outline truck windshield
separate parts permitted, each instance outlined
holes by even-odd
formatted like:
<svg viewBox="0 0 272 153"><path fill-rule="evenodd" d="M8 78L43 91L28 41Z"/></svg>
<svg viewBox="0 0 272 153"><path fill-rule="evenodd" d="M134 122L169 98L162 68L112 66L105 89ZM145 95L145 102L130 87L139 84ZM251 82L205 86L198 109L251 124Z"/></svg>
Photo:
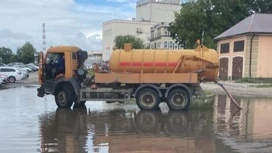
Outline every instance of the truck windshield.
<svg viewBox="0 0 272 153"><path fill-rule="evenodd" d="M57 53L48 53L46 61L46 64L53 63L55 63L57 61L58 57L59 54Z"/></svg>

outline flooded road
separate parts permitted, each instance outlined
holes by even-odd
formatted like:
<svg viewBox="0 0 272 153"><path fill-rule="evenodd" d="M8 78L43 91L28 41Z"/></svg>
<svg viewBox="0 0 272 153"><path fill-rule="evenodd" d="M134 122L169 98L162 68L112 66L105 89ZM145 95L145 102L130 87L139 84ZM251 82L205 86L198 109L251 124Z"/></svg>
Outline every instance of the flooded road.
<svg viewBox="0 0 272 153"><path fill-rule="evenodd" d="M213 100L206 102L195 102L188 112L173 112L168 110L165 105L161 105L162 111L140 111L135 104L107 104L103 102L88 102L85 108L57 109L52 96L44 98L38 98L36 95L36 88L21 88L0 90L0 153L24 153L41 152L45 153L49 152L74 153L80 152L85 153L92 152L101 153L147 152L166 153L191 153L196 152L209 153L216 152L220 153L243 152L251 153L264 152L271 152L272 148L272 99L259 98L257 99L250 98L234 97L239 104L244 108L239 112L225 95L216 95Z"/></svg>

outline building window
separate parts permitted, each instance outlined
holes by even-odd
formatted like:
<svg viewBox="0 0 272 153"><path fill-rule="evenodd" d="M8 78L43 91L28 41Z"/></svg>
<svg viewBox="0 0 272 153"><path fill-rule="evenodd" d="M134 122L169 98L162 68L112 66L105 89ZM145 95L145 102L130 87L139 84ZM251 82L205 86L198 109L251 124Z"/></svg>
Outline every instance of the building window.
<svg viewBox="0 0 272 153"><path fill-rule="evenodd" d="M166 41L164 41L164 48L167 49L168 47L168 42Z"/></svg>
<svg viewBox="0 0 272 153"><path fill-rule="evenodd" d="M233 51L235 52L244 51L244 40L240 41L238 41L234 42L234 50Z"/></svg>
<svg viewBox="0 0 272 153"><path fill-rule="evenodd" d="M158 48L163 49L163 42L157 42L159 43Z"/></svg>
<svg viewBox="0 0 272 153"><path fill-rule="evenodd" d="M157 42L156 44L156 48L160 48L160 42Z"/></svg>
<svg viewBox="0 0 272 153"><path fill-rule="evenodd" d="M109 30L104 30L103 36L104 34L104 36L108 36L112 35L112 29L107 29Z"/></svg>
<svg viewBox="0 0 272 153"><path fill-rule="evenodd" d="M178 45L179 44L175 43L175 49L178 49Z"/></svg>
<svg viewBox="0 0 272 153"><path fill-rule="evenodd" d="M154 31L151 31L151 39L155 38L154 37Z"/></svg>
<svg viewBox="0 0 272 153"><path fill-rule="evenodd" d="M221 44L220 49L220 53L229 53L229 43L223 43L225 44Z"/></svg>
<svg viewBox="0 0 272 153"><path fill-rule="evenodd" d="M142 29L141 28L137 28L136 32L139 33L143 33Z"/></svg>
<svg viewBox="0 0 272 153"><path fill-rule="evenodd" d="M164 30L164 36L168 36L168 32L166 28Z"/></svg>
<svg viewBox="0 0 272 153"><path fill-rule="evenodd" d="M173 44L171 40L169 43L169 48L172 49L173 49Z"/></svg>
<svg viewBox="0 0 272 153"><path fill-rule="evenodd" d="M158 37L161 36L161 28L158 28L157 31L157 35Z"/></svg>

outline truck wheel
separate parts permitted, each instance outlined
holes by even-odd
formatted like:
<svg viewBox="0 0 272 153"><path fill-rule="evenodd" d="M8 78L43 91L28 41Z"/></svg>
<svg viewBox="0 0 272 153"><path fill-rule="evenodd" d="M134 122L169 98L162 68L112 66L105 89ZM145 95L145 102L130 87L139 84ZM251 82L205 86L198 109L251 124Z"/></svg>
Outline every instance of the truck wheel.
<svg viewBox="0 0 272 153"><path fill-rule="evenodd" d="M178 88L180 89L174 89L171 91L170 92L168 96L167 97L167 101L166 99L168 107L172 110L180 111L187 110L187 109L189 106L190 102L190 98L188 94L185 90Z"/></svg>
<svg viewBox="0 0 272 153"><path fill-rule="evenodd" d="M160 101L160 99L158 93L152 89L148 88L146 88L141 90L140 90L136 97L136 102L139 108L143 110L151 110L158 109Z"/></svg>
<svg viewBox="0 0 272 153"><path fill-rule="evenodd" d="M140 132L157 132L158 127L159 129L159 125L161 118L161 116L160 111L150 111L140 110L138 114L136 116L135 121L135 123L138 130L139 128Z"/></svg>
<svg viewBox="0 0 272 153"><path fill-rule="evenodd" d="M58 107L61 108L70 108L72 106L74 98L73 97L72 91L68 90L70 89L64 88L60 88L62 89L57 90L55 96L55 101Z"/></svg>
<svg viewBox="0 0 272 153"><path fill-rule="evenodd" d="M166 120L166 127L168 131L168 132L175 133L187 133L184 131L187 131L189 127L189 117L188 112L182 112L172 111L168 113Z"/></svg>

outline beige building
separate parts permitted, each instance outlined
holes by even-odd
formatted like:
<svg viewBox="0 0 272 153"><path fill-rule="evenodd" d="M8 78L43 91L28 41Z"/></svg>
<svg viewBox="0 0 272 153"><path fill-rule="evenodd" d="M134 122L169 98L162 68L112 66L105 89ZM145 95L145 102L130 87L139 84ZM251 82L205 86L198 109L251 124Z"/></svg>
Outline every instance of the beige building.
<svg viewBox="0 0 272 153"><path fill-rule="evenodd" d="M102 42L104 54L103 59L107 60L110 56L114 45L114 38L119 35L125 35L129 34L143 39L145 43L149 45L150 31L151 27L162 22L169 22L174 21L174 13L179 11L181 9L180 0L166 0L162 1L154 0L139 0L136 5L136 18L132 20L123 20L117 19L108 21L103 23L103 27L102 32L103 37Z"/></svg>
<svg viewBox="0 0 272 153"><path fill-rule="evenodd" d="M150 48L153 49L179 49L184 48L174 41L170 35L170 32L168 31L169 23L162 22L158 24L152 27L151 28L151 32L150 30L151 36L149 40L150 40Z"/></svg>
<svg viewBox="0 0 272 153"><path fill-rule="evenodd" d="M143 21L160 22L164 21L165 22L172 22L174 18L174 12L179 12L181 8L180 1L181 0L139 0L136 5L136 20L139 21Z"/></svg>
<svg viewBox="0 0 272 153"><path fill-rule="evenodd" d="M262 14L256 13L246 18L232 27L215 38L217 42L217 49L220 53L220 63L219 78L224 80L225 79L239 79L243 77L262 77L266 78L268 77L272 77L272 69L270 65L272 54L272 44L271 46L272 38L272 14Z"/></svg>

